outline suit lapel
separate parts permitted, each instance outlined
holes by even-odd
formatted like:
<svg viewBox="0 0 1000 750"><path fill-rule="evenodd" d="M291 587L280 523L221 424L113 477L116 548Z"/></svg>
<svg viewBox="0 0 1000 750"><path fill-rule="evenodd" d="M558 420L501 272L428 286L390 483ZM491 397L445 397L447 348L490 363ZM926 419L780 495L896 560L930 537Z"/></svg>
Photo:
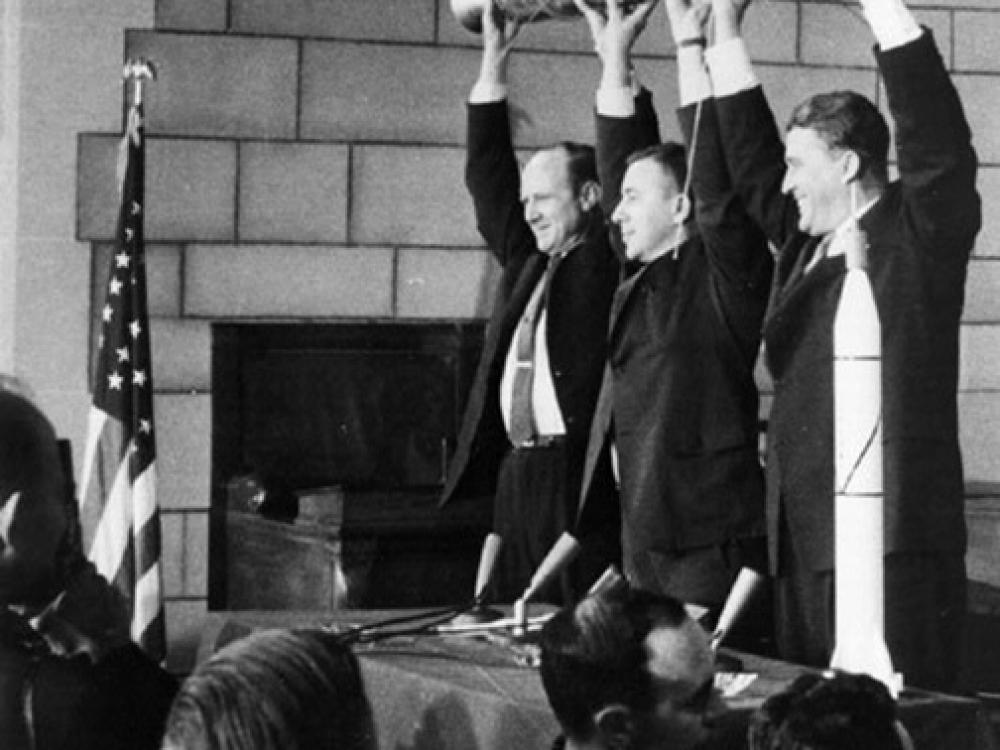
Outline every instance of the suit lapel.
<svg viewBox="0 0 1000 750"><path fill-rule="evenodd" d="M499 344L506 349L533 292L544 274L547 262L547 256L536 251L526 262L504 310L499 332Z"/></svg>
<svg viewBox="0 0 1000 750"><path fill-rule="evenodd" d="M619 325L622 321L627 307L633 298L635 290L639 282L647 273L651 265L658 261L644 265L630 277L620 283L614 294L609 315L609 339L613 338Z"/></svg>
<svg viewBox="0 0 1000 750"><path fill-rule="evenodd" d="M774 317L777 312L790 306L816 286L825 284L830 277L835 276L843 271L843 260L839 257L823 257L807 273L806 269L823 237L815 237L808 240L795 250L791 249L780 256L769 308L768 318Z"/></svg>

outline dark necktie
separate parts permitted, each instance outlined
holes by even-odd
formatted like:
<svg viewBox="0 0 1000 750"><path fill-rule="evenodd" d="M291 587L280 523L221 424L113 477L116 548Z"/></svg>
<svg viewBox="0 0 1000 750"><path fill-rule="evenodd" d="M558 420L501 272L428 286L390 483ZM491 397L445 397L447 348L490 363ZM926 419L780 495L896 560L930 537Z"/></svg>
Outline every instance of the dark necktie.
<svg viewBox="0 0 1000 750"><path fill-rule="evenodd" d="M509 436L513 445L518 446L526 443L535 438L537 434L533 411L533 398L535 334L541 313L547 306L553 277L556 269L565 253L550 255L544 277L542 293L534 297L534 305L530 301L522 316L516 335L516 356L510 415Z"/></svg>

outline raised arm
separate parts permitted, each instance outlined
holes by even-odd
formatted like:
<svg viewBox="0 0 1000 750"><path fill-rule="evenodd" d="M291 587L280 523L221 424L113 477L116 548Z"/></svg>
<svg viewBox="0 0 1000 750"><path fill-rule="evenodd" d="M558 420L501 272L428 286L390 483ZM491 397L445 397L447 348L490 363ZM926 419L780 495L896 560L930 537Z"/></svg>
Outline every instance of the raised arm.
<svg viewBox="0 0 1000 750"><path fill-rule="evenodd" d="M725 160L711 83L704 57L711 7L700 0L665 0L677 57L680 106L678 112L681 127L690 156L690 189L694 202L696 221L710 260L713 274L713 288L720 311L739 344L744 360L753 361L759 346L759 333L773 268L772 259L763 234L749 216L741 199L734 189Z"/></svg>
<svg viewBox="0 0 1000 750"><path fill-rule="evenodd" d="M464 180L473 200L478 229L489 247L501 264L523 261L524 249L531 247L532 236L524 217L520 199L520 172L513 145L507 102L507 75L509 56L518 28L517 23L500 17L491 3L485 3L483 12L482 51L479 75L470 93L468 107L467 160Z"/></svg>
<svg viewBox="0 0 1000 750"><path fill-rule="evenodd" d="M603 68L597 92L596 152L599 177L602 188L602 207L607 218L611 216L620 199L620 184L625 171L628 156L634 151L659 142L658 124L649 92L639 86L631 61L631 49L658 0L646 0L624 15L617 2L609 2L603 15L581 0L573 0L588 22ZM616 253L623 258L624 250L618 228L609 222L609 231Z"/></svg>
<svg viewBox="0 0 1000 750"><path fill-rule="evenodd" d="M864 14L879 44L878 61L884 77L888 101L896 128L895 136L900 180L904 194L907 228L919 247L930 253L952 253L963 247L966 255L981 224L980 200L975 188L977 161L971 142L971 134L958 94L934 45L930 32L920 28L902 0L861 0Z"/></svg>
<svg viewBox="0 0 1000 750"><path fill-rule="evenodd" d="M749 214L776 247L781 247L788 236L798 228L798 211L794 200L782 194L781 187L785 172L783 143L772 112L753 71L742 33L742 20L750 0L711 0L716 34L714 41L705 54L710 73L721 138L731 179Z"/></svg>

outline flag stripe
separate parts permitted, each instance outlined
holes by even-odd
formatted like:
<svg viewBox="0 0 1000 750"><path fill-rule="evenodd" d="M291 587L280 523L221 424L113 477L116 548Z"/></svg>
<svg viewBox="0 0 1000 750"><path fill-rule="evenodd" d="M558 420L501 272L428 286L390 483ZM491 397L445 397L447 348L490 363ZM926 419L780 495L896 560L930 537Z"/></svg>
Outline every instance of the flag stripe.
<svg viewBox="0 0 1000 750"><path fill-rule="evenodd" d="M141 633L137 641L148 653L155 653L159 650L162 650L162 645L165 641L165 617L162 605L157 611L155 617L149 622Z"/></svg>
<svg viewBox="0 0 1000 750"><path fill-rule="evenodd" d="M110 579L114 578L123 559L126 547L131 535L130 531L132 523L132 489L128 481L127 465L120 464L106 495L102 514L88 552L99 573Z"/></svg>
<svg viewBox="0 0 1000 750"><path fill-rule="evenodd" d="M146 526L156 519L158 527L158 511L155 496L155 463L149 463L139 476L134 479L133 486L133 523L138 527Z"/></svg>
<svg viewBox="0 0 1000 750"><path fill-rule="evenodd" d="M134 613L132 623L132 629L133 639L139 642L143 633L160 610L160 570L159 565L155 564L140 577L135 585Z"/></svg>

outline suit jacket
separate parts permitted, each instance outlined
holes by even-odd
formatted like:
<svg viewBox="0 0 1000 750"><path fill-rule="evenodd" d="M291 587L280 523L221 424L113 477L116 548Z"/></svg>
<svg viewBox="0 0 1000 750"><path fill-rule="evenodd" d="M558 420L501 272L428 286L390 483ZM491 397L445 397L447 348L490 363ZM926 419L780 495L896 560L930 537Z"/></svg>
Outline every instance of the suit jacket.
<svg viewBox="0 0 1000 750"><path fill-rule="evenodd" d="M624 559L652 550L669 553L741 538L760 537L764 531L764 486L757 445L758 395L753 375L772 264L766 244L732 191L718 144L714 110L709 106L702 109L693 173L697 218L703 233L688 240L677 253L660 257L633 274L617 289L609 322L609 359L589 444L581 498L580 524L584 532L589 528L589 514L603 503L601 475L609 470L608 445L612 435L619 456ZM609 215L617 201L628 153L659 140L657 132L638 118L597 117L598 163ZM691 141L694 107L681 111L682 126Z"/></svg>
<svg viewBox="0 0 1000 750"><path fill-rule="evenodd" d="M916 41L877 54L896 128L899 178L859 221L869 240L869 273L882 326L885 551L938 551L962 555L965 545L962 469L958 443L956 398L960 320L967 264L981 220L980 201L975 189L976 159L962 106L928 31ZM843 257L827 258L803 275L802 262L819 240L799 232L797 204L779 190L785 172L780 137L760 87L717 100L719 119L732 175L748 207L779 251L763 336L776 391L769 426L767 502L771 565L777 572L780 535L787 524L797 556L812 570L833 568L833 461L832 324L846 272Z"/></svg>
<svg viewBox="0 0 1000 750"><path fill-rule="evenodd" d="M498 393L506 356L520 318L535 287L545 271L548 256L538 251L520 202L520 175L512 143L506 102L469 105L466 183L473 199L479 230L503 269L493 313L486 330L481 358L466 406L455 454L451 460L441 504L455 497L489 496L495 491L498 465L510 446L501 415ZM603 221L594 216L582 242L559 265L553 277L547 311L547 344L555 391L567 433L570 466L578 478L606 352L604 342L608 311L619 273L619 263L611 247Z"/></svg>

